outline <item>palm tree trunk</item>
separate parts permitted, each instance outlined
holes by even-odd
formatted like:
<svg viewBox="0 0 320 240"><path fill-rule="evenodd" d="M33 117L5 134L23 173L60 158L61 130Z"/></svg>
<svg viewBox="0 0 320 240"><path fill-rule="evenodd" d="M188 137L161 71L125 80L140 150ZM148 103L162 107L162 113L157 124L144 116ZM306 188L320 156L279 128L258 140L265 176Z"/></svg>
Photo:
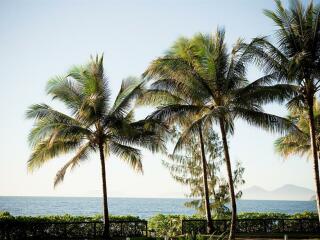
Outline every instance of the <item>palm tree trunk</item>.
<svg viewBox="0 0 320 240"><path fill-rule="evenodd" d="M200 124L199 126L199 133L201 149L202 166L203 174L203 181L205 197L205 204L207 220L207 232L211 234L213 231L213 224L211 216L210 206L209 195L208 185L207 176L208 178L207 169L207 163L205 153L203 138L202 133L202 129Z"/></svg>
<svg viewBox="0 0 320 240"><path fill-rule="evenodd" d="M229 239L235 239L236 226L237 216L236 197L235 196L233 180L231 164L228 146L226 133L223 119L221 118L220 117L219 121L222 138L224 151L226 165L227 169L228 179L229 188L231 201L231 211L232 209L231 223L229 237Z"/></svg>
<svg viewBox="0 0 320 240"><path fill-rule="evenodd" d="M101 164L101 174L102 178L103 194L103 213L104 219L103 217L104 223L103 239L110 239L109 217L108 208L107 190L106 181L105 161L103 146L103 143L99 143L99 148Z"/></svg>
<svg viewBox="0 0 320 240"><path fill-rule="evenodd" d="M314 102L313 96L309 98L308 103L308 104L309 126L311 139L311 143L313 160L313 164L314 176L316 188L316 200L318 213L319 223L320 221L320 190L319 173L318 154L317 150L316 133L314 119L314 114L313 110Z"/></svg>

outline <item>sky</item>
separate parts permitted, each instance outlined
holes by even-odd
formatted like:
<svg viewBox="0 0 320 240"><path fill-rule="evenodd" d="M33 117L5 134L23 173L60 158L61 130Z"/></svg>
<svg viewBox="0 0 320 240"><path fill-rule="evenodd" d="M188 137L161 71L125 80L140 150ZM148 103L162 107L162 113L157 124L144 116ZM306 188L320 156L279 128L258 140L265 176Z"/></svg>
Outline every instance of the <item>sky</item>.
<svg viewBox="0 0 320 240"><path fill-rule="evenodd" d="M85 64L92 55L104 53L104 65L113 95L119 90L121 80L129 76L140 76L152 60L162 55L178 37L185 36L189 37L198 32L211 33L219 26L226 28L226 38L229 48L240 37L248 41L256 36L273 35L275 28L274 24L262 14L262 9L274 9L274 2L270 0L152 0L0 0L0 7L0 107L1 111L0 124L0 196L100 196L101 190L100 163L97 155L93 155L88 161L66 175L64 182L54 189L53 179L57 171L70 156L61 157L51 161L40 169L32 173L27 172L27 161L31 151L26 140L33 122L25 119L25 111L31 104L45 102L55 107L61 107L45 95L45 85L51 77L63 74L73 65ZM269 190L288 184L293 184L314 189L311 161L299 157L293 157L285 160L275 153L273 144L278 135L248 125L244 122L236 121L235 134L229 138L232 163L240 160L245 168L244 178L246 182L243 188L257 185ZM108 192L110 197L183 197L189 190L173 181L169 173L161 164L161 157L144 151L144 175L135 173L124 163L113 157L107 160L107 176ZM267 111L285 116L286 112L285 107L273 104L265 107ZM253 80L262 75L261 71L252 65L248 73L248 79ZM137 116L142 119L147 113L146 109L139 109Z"/></svg>

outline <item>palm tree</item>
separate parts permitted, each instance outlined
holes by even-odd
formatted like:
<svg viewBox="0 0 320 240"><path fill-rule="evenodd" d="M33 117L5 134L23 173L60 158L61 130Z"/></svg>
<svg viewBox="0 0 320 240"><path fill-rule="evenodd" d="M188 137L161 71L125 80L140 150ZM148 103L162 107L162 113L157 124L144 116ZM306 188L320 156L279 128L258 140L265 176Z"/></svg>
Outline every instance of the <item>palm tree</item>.
<svg viewBox="0 0 320 240"><path fill-rule="evenodd" d="M70 70L66 76L53 78L48 82L47 93L64 104L69 111L69 114L61 112L45 104L37 104L30 106L27 112L27 118L35 119L35 123L29 135L29 141L33 151L28 161L28 169L32 171L40 167L48 161L61 155L75 152L74 156L57 172L54 182L54 186L63 181L66 171L75 167L83 161L88 159L90 153L99 152L101 167L103 198L104 230L104 238L110 237L106 176L106 158L112 153L129 164L135 171L142 172L141 152L137 147L143 147L155 151L163 149L162 139L159 134L160 126L155 121L149 120L134 121L132 107L133 101L143 89L143 82L133 78L129 78L123 81L119 92L113 104L110 103L110 91L108 87L108 80L104 77L103 58L98 56L85 66L75 67Z"/></svg>
<svg viewBox="0 0 320 240"><path fill-rule="evenodd" d="M253 39L252 46L252 52L255 57L256 62L268 73L272 73L276 77L277 83L283 83L297 89L296 95L289 99L287 106L289 109L294 108L302 108L307 109L307 113L310 138L310 144L312 153L314 177L315 181L318 213L320 222L320 188L319 173L318 156L316 134L316 125L314 121L314 102L315 96L320 87L320 18L320 5L314 5L312 0L306 7L298 0L292 0L289 9L285 9L280 0L275 0L277 7L275 11L267 10L264 11L265 15L273 21L277 28L275 35L277 41L276 45L272 44L266 37Z"/></svg>
<svg viewBox="0 0 320 240"><path fill-rule="evenodd" d="M309 123L308 116L308 111L305 109L298 108L296 109L291 109L288 118L292 120L297 126L299 130L294 130L288 133L284 136L279 138L275 141L275 148L278 153L286 158L292 155L308 156L306 158L312 158L312 151L310 141ZM316 131L317 145L317 151L319 155L319 147L320 113L320 103L316 100L314 107L314 119Z"/></svg>
<svg viewBox="0 0 320 240"><path fill-rule="evenodd" d="M235 118L242 118L250 124L259 126L274 131L282 131L292 126L287 120L264 112L259 104L269 99L285 97L290 91L284 88L271 86L266 91L263 85L273 75L267 75L249 84L246 78L246 63L251 58L249 48L239 39L229 54L224 40L224 30L218 29L216 33L212 35L198 34L190 39L180 38L170 49L165 56L157 59L152 62L144 74L146 78L153 82L150 87L153 91L158 91L158 95L164 96L163 91L169 92L174 96L173 100L183 94L188 101L178 103L174 101L164 104L155 95L149 99L149 103L158 104L158 109L149 117L169 123L182 122L190 122L178 141L176 148L186 143L189 134L200 134L199 126L212 126L212 124L218 124L222 138L231 202L232 214L229 238L234 240L236 223L236 199L227 136L233 133ZM275 93L270 96L270 92Z"/></svg>

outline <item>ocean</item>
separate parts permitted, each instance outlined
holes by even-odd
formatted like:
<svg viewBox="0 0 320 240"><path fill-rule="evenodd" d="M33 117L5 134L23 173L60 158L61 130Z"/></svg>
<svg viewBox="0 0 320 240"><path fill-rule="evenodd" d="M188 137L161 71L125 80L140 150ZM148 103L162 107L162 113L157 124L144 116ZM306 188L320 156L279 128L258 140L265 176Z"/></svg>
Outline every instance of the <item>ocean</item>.
<svg viewBox="0 0 320 240"><path fill-rule="evenodd" d="M7 211L16 216L21 215L29 216L48 215L59 215L63 214L80 215L84 215L89 216L102 213L102 199L93 197L10 197L0 196L0 211ZM183 205L189 199L155 198L109 198L109 212L114 215L130 215L139 216L140 218L147 219L156 214L182 214L191 215L195 213L194 209L187 208ZM316 205L314 201L293 201L259 200L238 200L238 212L278 212L291 214L306 211L316 211Z"/></svg>

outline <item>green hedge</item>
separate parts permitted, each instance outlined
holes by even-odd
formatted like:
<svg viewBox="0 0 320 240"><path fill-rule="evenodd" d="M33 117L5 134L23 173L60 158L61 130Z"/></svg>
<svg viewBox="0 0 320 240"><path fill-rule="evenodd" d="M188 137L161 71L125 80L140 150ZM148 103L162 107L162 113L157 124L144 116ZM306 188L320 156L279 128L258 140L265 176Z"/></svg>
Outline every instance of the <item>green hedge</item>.
<svg viewBox="0 0 320 240"><path fill-rule="evenodd" d="M41 216L13 216L8 212L0 212L0 221L9 221L30 222L83 222L98 221L102 221L102 215L86 216L75 216L67 214L63 215ZM112 215L108 218L111 220L126 220L130 221L141 220L143 220L136 216L126 215L128 216L114 216Z"/></svg>
<svg viewBox="0 0 320 240"><path fill-rule="evenodd" d="M183 215L170 215L158 214L148 219L148 226L149 230L154 230L157 236L162 236L166 235L171 236L176 236L180 234L182 229L181 223L183 219L190 219L194 218L201 219L206 219L202 216L196 215L191 216ZM55 216L39 216L35 217L29 216L18 216L16 217L11 215L7 212L0 212L0 221L4 221L35 222L66 222L99 221L103 220L101 215L89 216L91 217L85 216L59 215ZM294 214L292 215L280 213L257 213L253 212L251 213L239 213L238 216L239 219L264 219L268 218L281 219L286 218L299 219L303 218L314 219L318 218L317 214L313 212L307 212ZM113 220L142 220L138 217L132 216L111 216L110 219Z"/></svg>
<svg viewBox="0 0 320 240"><path fill-rule="evenodd" d="M62 237L66 239L89 239L102 236L103 230L102 215L88 216L75 216L67 215L45 216L13 216L6 212L0 212L0 239L26 239L30 238L35 239L53 239L51 238L60 239ZM110 231L112 235L116 237L125 236L144 236L146 233L147 227L145 222L133 222L141 219L139 217L131 216L110 216L110 218L113 222L110 223ZM122 222L124 220L129 222Z"/></svg>
<svg viewBox="0 0 320 240"><path fill-rule="evenodd" d="M318 217L317 213L313 212L308 212L298 213L290 215L291 214L277 213L264 213L250 212L246 212L244 213L239 213L238 216L239 219L273 219L271 218L277 219L281 219L283 218L288 219L286 218L295 219L317 219Z"/></svg>

